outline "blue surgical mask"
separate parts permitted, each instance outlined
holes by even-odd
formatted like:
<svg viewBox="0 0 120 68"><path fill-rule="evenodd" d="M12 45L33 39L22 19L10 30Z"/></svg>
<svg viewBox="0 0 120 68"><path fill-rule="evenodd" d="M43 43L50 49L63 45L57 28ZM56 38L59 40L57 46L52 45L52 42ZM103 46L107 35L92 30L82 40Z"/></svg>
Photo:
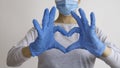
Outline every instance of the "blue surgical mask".
<svg viewBox="0 0 120 68"><path fill-rule="evenodd" d="M78 0L55 0L56 2L57 9L58 9L60 13L66 16L71 15L71 11L75 11L78 7Z"/></svg>

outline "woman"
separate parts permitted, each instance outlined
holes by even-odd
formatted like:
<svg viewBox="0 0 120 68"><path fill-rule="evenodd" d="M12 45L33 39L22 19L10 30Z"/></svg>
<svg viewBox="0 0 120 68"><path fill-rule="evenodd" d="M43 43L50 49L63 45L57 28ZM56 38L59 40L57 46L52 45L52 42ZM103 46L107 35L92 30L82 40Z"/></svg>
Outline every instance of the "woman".
<svg viewBox="0 0 120 68"><path fill-rule="evenodd" d="M79 9L80 17L74 12L77 8L79 3L80 3L80 0L55 0L57 8L58 8L59 12L59 16L55 22L55 25L53 24L55 15L55 7L52 8L50 12L48 11L50 10L46 9L45 10L42 22L42 29L39 25L37 21L37 20L34 19L33 22L35 28L30 29L26 35L23 39L23 40L18 43L17 46L12 47L8 54L7 61L7 65L10 66L19 66L26 61L32 56L37 56L38 58L38 68L92 68L94 67L95 59L98 58L99 58L104 61L112 68L120 68L119 61L120 63L120 49L118 48L114 45L107 41L107 37L102 35L101 31L97 28L95 31L95 20L94 13L91 13L91 25L89 25L84 12L82 9Z"/></svg>

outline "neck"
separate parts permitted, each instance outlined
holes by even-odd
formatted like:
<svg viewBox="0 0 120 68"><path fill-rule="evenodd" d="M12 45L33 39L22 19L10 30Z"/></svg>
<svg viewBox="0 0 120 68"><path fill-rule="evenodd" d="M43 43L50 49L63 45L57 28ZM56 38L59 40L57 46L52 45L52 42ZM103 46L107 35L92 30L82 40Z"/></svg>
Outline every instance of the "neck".
<svg viewBox="0 0 120 68"><path fill-rule="evenodd" d="M55 22L58 23L62 23L71 24L71 23L75 24L76 22L74 18L70 15L71 16L65 16L59 13L59 15Z"/></svg>

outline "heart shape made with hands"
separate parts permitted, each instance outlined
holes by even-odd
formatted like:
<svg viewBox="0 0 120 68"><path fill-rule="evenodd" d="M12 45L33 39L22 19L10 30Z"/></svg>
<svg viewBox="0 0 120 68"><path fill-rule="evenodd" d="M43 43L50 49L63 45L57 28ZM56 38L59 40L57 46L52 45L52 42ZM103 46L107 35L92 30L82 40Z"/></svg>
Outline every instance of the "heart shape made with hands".
<svg viewBox="0 0 120 68"><path fill-rule="evenodd" d="M68 31L66 35L61 34L61 32L56 32L54 36L55 40L62 46L65 47L65 48L67 52L67 47L68 47L72 44L76 42L79 38L79 34L77 33L73 33L70 37L69 35L71 31L69 31L69 33Z"/></svg>
<svg viewBox="0 0 120 68"><path fill-rule="evenodd" d="M75 31L79 29L76 29L79 27L73 27L71 30L67 31L63 29L61 29L57 32L56 30L55 35L54 37L57 42L62 46L65 48L66 52L64 53L68 53L68 49L67 51L68 47L69 47L75 43L76 43L76 40L77 42L79 38L79 34ZM60 27L60 26L59 25L59 27ZM64 32L64 33L63 34L63 32Z"/></svg>
<svg viewBox="0 0 120 68"><path fill-rule="evenodd" d="M48 50L55 48L58 49L63 52L66 53L66 48L60 44L60 43L56 41L54 37L54 33L58 32L57 31L64 35L64 36L68 36L68 34L64 29L59 26L54 26L55 11L55 7L53 7L49 13L49 10L47 9L45 9L42 21L42 27L40 26L38 21L35 19L33 19L33 23L34 27L36 30L38 35L34 42L31 43L29 47L30 49L30 53L31 51L32 56L37 56Z"/></svg>
<svg viewBox="0 0 120 68"><path fill-rule="evenodd" d="M57 26L51 25L47 26L43 24L44 25L43 28L41 28L37 20L34 19L33 22L33 24L38 34L38 36L34 42L30 44L30 49L33 56L36 56L36 54L39 55L41 53L47 50L49 50L55 48L63 52L63 53L67 53L67 51L68 53L67 48L65 48L62 44L61 46L60 42L57 42L59 41L55 39L55 34L57 32L61 33L59 34L66 38L71 38L74 33L76 33L77 30L79 30L78 27L75 27L68 32L61 27L62 26ZM70 45L75 43L77 41L75 40L71 40L74 41L73 43L69 44ZM57 35L56 37L59 38ZM70 47L68 45L66 46ZM35 54L33 53L37 53Z"/></svg>
<svg viewBox="0 0 120 68"><path fill-rule="evenodd" d="M53 7L49 13L49 10L47 9L45 10L42 22L42 29L36 20L33 21L34 26L38 33L38 36L36 40L30 45L30 49L33 56L36 56L46 51L47 50L55 48L60 50L61 51L65 53L70 52L72 50L82 48L80 49L85 49L92 53L93 54L97 56L101 56L105 48L105 46L99 39L96 35L95 30L95 18L94 13L91 13L90 16L91 20L91 24L89 26L89 23L83 10L81 9L79 9L80 15L79 17L76 13L72 12L71 13L73 17L74 17L77 22L79 26L80 27L75 27L68 32L67 32L62 28L59 26L54 26L54 22L55 14L55 7ZM66 38L71 36L75 33L78 33L80 36L78 40L73 42L74 43L72 43L66 48L57 41L56 40L54 36L54 35L57 31L61 33L62 35L67 36Z"/></svg>
<svg viewBox="0 0 120 68"><path fill-rule="evenodd" d="M71 36L73 32L74 34L76 30L75 28L69 32L67 33L62 27L58 26L54 26L55 11L55 7L53 7L49 13L49 10L47 9L45 9L42 21L42 28L39 24L39 22L35 19L33 20L33 24L37 32L38 36L34 42L29 45L31 46L29 46L32 56L37 56L46 51L47 50L53 49L54 48L58 49L63 52L66 53L67 51L68 50L57 41L55 40L54 35L56 32L60 32L62 35L67 36Z"/></svg>

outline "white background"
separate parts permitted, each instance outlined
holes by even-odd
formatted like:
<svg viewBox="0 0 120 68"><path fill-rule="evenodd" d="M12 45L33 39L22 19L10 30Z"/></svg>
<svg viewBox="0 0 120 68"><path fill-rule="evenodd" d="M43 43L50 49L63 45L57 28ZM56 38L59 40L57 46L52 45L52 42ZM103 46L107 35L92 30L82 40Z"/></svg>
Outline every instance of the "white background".
<svg viewBox="0 0 120 68"><path fill-rule="evenodd" d="M47 7L50 8L55 5L54 0L0 0L0 68L8 68L6 64L7 52L8 54L9 49L25 36L25 35L29 29L33 26L32 23L32 19L36 18L37 19L41 22L42 17L44 9ZM81 2L79 6L80 7L84 9L88 18L91 11L95 12L97 25L100 29L102 29L105 34L110 38L110 40L118 46L120 46L120 25L120 6L120 0L81 0ZM37 68L37 58L31 58L31 59L27 61L21 66L15 68ZM95 68L111 68L107 65L102 61L98 59L97 60L95 66ZM58 15L56 12L56 19Z"/></svg>

